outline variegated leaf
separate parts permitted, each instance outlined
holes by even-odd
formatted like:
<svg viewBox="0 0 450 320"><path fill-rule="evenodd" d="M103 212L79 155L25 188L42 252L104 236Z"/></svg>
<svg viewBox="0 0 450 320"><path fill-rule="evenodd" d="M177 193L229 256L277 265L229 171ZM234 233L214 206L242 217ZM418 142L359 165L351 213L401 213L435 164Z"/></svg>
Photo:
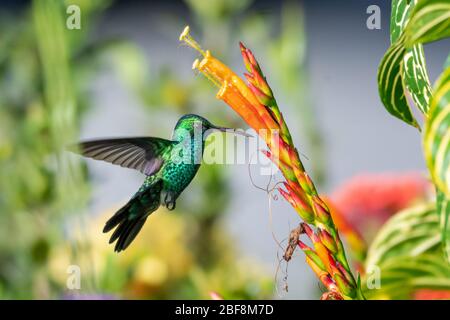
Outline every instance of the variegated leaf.
<svg viewBox="0 0 450 320"><path fill-rule="evenodd" d="M366 283L369 289L370 280L378 269L381 285L378 290L364 290L364 294L370 299L382 297L396 299L406 299L411 298L415 291L421 288L430 289L450 289L450 269L442 254L441 247L441 235L438 216L436 212L436 207L434 203L419 205L403 210L388 220L379 231L369 249L366 264Z"/></svg>
<svg viewBox="0 0 450 320"><path fill-rule="evenodd" d="M365 290L364 294L367 299L412 299L420 289L431 290L441 290L450 291L450 268L440 252L428 252L418 256L395 256L380 267L380 288L376 290ZM367 277L366 282L370 283L370 279Z"/></svg>
<svg viewBox="0 0 450 320"><path fill-rule="evenodd" d="M380 266L393 257L403 255L416 256L438 246L441 240L441 235L439 225L439 219L436 213L436 208L434 203L429 203L416 206L400 212L387 221L378 232L376 237L372 242L368 251L366 262L366 269L369 270L376 266Z"/></svg>
<svg viewBox="0 0 450 320"><path fill-rule="evenodd" d="M433 97L431 100L428 120L425 125L424 140L424 146L425 158L433 180L437 187L448 197L450 197L450 68L447 68L441 76L436 85Z"/></svg>
<svg viewBox="0 0 450 320"><path fill-rule="evenodd" d="M445 38L450 36L450 0L421 0L416 5L411 15L411 18L405 30L406 37L405 42L406 46L410 48L416 44L421 43L426 43Z"/></svg>
<svg viewBox="0 0 450 320"><path fill-rule="evenodd" d="M437 207L437 211L439 215L441 232L442 232L442 241L446 257L448 262L450 263L450 199L445 196L441 191L437 190L437 195L436 199Z"/></svg>
<svg viewBox="0 0 450 320"><path fill-rule="evenodd" d="M405 85L411 96L415 104L422 113L426 114L428 110L429 100L431 96L431 87L426 70L425 60L422 44L418 44L411 48L407 49L404 56L404 61L403 76ZM393 0L392 5L390 30L391 36L391 43L395 43L399 39L410 19L411 13L417 3L417 0Z"/></svg>
<svg viewBox="0 0 450 320"><path fill-rule="evenodd" d="M416 106L420 109L422 113L427 114L429 107L429 103L432 93L430 82L427 74L424 54L422 44L417 44L411 49L407 49L405 54L403 63L404 65L403 74L405 85L411 96Z"/></svg>
<svg viewBox="0 0 450 320"><path fill-rule="evenodd" d="M402 42L403 35L388 50L383 58L378 70L378 88L380 97L387 111L394 116L404 121L409 124L419 128L418 124L412 113L405 96L403 79L402 75L403 71L403 61L406 50Z"/></svg>
<svg viewBox="0 0 450 320"><path fill-rule="evenodd" d="M409 20L410 14L417 0L412 1L410 0L393 0L391 7L390 30L390 34L391 44L395 43L400 37L406 25Z"/></svg>

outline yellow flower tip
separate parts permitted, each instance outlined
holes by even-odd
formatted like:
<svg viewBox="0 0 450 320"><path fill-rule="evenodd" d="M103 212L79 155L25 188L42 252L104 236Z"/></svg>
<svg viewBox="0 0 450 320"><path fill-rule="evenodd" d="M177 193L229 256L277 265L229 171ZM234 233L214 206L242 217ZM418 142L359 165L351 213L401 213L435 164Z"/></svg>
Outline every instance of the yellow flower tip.
<svg viewBox="0 0 450 320"><path fill-rule="evenodd" d="M199 62L197 66L200 71L202 71L206 69L205 67L208 62L208 56L204 56L206 57L204 58ZM209 51L207 51L206 53L207 55Z"/></svg>
<svg viewBox="0 0 450 320"><path fill-rule="evenodd" d="M195 59L193 63L192 68L194 70L198 68L200 63L199 59Z"/></svg>
<svg viewBox="0 0 450 320"><path fill-rule="evenodd" d="M179 41L184 41L184 39L188 36L190 31L190 27L188 26L186 26L183 31L180 35L179 37Z"/></svg>
<svg viewBox="0 0 450 320"><path fill-rule="evenodd" d="M200 46L190 34L190 27L188 26L186 26L182 32L179 37L179 41L182 42L186 43L189 46L196 50L201 54L204 56L205 56L205 52L202 50Z"/></svg>

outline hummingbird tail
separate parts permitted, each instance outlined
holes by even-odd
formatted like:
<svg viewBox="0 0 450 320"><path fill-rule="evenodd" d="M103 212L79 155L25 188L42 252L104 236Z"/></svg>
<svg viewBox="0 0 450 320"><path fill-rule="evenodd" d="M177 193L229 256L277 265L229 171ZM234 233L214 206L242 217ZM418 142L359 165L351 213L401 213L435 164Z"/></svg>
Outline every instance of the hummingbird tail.
<svg viewBox="0 0 450 320"><path fill-rule="evenodd" d="M160 206L160 202L162 187L162 180L155 180L152 183L146 184L134 195L132 199L111 217L106 223L103 230L104 233L110 232L114 227L115 229L108 243L112 243L117 240L114 251L119 252L125 250L135 238L143 226L148 216L156 210Z"/></svg>

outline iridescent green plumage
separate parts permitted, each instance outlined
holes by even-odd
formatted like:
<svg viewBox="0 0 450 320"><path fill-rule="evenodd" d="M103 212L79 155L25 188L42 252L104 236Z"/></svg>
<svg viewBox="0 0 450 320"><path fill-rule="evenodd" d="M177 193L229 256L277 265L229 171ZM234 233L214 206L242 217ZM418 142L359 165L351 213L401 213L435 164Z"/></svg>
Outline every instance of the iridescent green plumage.
<svg viewBox="0 0 450 320"><path fill-rule="evenodd" d="M105 161L125 167L136 169L147 175L143 184L129 202L118 211L106 222L103 232L108 232L115 228L109 243L116 241L115 251L121 251L127 248L136 236L144 224L148 216L162 205L166 206L170 210L174 209L178 197L194 178L200 166L204 147L204 137L210 129L225 131L228 128L216 127L204 118L197 115L190 114L180 118L175 127L171 140L151 137L144 137L98 140L83 142L78 146L83 155L92 158Z"/></svg>

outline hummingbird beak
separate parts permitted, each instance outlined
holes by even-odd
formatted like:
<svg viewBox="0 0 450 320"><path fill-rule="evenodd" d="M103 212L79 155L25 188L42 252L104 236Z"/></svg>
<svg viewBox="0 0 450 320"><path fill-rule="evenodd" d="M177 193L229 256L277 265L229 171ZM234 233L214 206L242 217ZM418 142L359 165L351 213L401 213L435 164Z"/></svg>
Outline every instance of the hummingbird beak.
<svg viewBox="0 0 450 320"><path fill-rule="evenodd" d="M231 128L224 127L212 126L212 129L217 130L221 132L230 133L232 133L236 135L239 135L247 137L252 137L254 136L243 131L236 131L235 129Z"/></svg>

